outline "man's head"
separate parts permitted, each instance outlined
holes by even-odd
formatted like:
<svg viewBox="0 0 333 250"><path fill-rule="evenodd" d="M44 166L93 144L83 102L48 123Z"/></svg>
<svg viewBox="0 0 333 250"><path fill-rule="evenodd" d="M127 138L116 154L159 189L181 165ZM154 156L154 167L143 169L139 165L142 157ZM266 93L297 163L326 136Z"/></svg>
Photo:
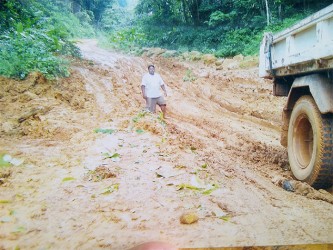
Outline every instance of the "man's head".
<svg viewBox="0 0 333 250"><path fill-rule="evenodd" d="M153 65L149 65L148 68L149 74L154 75L155 70L155 66Z"/></svg>

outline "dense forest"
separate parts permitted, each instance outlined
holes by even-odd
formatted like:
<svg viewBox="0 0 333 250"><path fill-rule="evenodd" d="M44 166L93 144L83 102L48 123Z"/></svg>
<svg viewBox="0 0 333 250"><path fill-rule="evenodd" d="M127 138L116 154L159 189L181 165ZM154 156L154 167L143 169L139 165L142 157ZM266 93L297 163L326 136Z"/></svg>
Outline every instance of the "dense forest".
<svg viewBox="0 0 333 250"><path fill-rule="evenodd" d="M75 46L75 39L95 37L99 39L103 45L132 52L140 53L140 49L144 47L161 47L181 51L197 50L206 53L212 53L220 57L233 56L237 54L252 55L257 54L260 40L264 31L277 31L294 23L302 18L331 4L333 0L324 0L320 1L312 0L56 0L52 1L42 0L0 0L0 76L24 78L30 71L40 71L49 78L68 75L68 66L72 57L80 57L80 52Z"/></svg>

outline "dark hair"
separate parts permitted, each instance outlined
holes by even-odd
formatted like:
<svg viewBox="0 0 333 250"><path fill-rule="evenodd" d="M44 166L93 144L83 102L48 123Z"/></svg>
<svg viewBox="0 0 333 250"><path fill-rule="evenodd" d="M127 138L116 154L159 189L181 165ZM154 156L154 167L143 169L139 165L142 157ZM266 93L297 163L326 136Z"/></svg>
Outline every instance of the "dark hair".
<svg viewBox="0 0 333 250"><path fill-rule="evenodd" d="M149 64L151 65L148 65L148 71L150 67L156 68L155 67L153 64Z"/></svg>

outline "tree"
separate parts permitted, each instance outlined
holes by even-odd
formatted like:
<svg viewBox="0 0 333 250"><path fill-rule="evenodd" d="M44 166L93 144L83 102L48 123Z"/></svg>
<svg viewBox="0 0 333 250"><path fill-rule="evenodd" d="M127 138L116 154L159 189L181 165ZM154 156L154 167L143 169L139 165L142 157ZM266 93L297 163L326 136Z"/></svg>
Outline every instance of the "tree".
<svg viewBox="0 0 333 250"><path fill-rule="evenodd" d="M92 13L93 13L93 17L95 24L99 24L98 23L101 19L103 13L108 6L111 6L114 1L115 0L70 0L71 5L72 7L72 11L73 13L77 13L83 11L88 11ZM127 2L124 0L122 0L122 2Z"/></svg>
<svg viewBox="0 0 333 250"><path fill-rule="evenodd" d="M270 16L269 11L268 0L265 0L266 14L267 20L266 18L267 22L267 26L270 25Z"/></svg>

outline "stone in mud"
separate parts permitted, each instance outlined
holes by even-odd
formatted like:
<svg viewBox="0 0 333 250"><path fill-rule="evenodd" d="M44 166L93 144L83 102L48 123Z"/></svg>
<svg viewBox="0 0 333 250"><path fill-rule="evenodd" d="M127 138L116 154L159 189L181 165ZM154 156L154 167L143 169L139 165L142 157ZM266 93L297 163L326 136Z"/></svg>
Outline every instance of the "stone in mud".
<svg viewBox="0 0 333 250"><path fill-rule="evenodd" d="M292 184L289 180L284 180L282 184L283 189L287 190L285 191L293 192L295 191L294 188Z"/></svg>
<svg viewBox="0 0 333 250"><path fill-rule="evenodd" d="M192 212L191 213L187 213L183 214L180 218L180 222L183 224L192 224L198 221L199 219L198 215L196 213Z"/></svg>

